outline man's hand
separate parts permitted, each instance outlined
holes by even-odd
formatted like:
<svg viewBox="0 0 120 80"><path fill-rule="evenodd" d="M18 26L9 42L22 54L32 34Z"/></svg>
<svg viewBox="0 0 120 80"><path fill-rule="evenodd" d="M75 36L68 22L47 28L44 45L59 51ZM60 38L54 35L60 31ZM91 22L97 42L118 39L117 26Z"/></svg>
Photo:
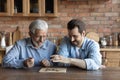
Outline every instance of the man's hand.
<svg viewBox="0 0 120 80"><path fill-rule="evenodd" d="M50 62L46 59L44 59L39 63L43 66L46 67L50 67L51 66Z"/></svg>
<svg viewBox="0 0 120 80"><path fill-rule="evenodd" d="M34 58L29 58L24 61L24 66L30 68L34 66Z"/></svg>
<svg viewBox="0 0 120 80"><path fill-rule="evenodd" d="M107 67L105 65L101 65L99 69L103 69Z"/></svg>
<svg viewBox="0 0 120 80"><path fill-rule="evenodd" d="M56 62L66 63L70 63L70 58L66 58L60 55L52 55L51 57L51 61Z"/></svg>

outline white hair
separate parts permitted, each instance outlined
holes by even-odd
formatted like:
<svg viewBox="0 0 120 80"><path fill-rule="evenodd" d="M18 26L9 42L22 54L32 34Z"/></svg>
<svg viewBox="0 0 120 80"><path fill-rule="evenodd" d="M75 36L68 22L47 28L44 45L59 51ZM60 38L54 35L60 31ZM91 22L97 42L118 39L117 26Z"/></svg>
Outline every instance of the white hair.
<svg viewBox="0 0 120 80"><path fill-rule="evenodd" d="M42 20L36 20L32 22L29 26L30 33L31 31L34 35L36 29L38 29L46 31L48 30L48 25L46 21Z"/></svg>

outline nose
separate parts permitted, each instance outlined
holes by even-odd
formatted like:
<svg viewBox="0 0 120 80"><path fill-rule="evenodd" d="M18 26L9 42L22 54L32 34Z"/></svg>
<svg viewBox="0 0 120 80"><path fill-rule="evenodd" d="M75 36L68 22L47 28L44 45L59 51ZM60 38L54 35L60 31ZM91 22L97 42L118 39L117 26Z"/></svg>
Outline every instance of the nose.
<svg viewBox="0 0 120 80"><path fill-rule="evenodd" d="M69 38L72 40L70 41L74 41L74 38L73 37Z"/></svg>
<svg viewBox="0 0 120 80"><path fill-rule="evenodd" d="M40 43L41 42L43 42L43 37L41 35L39 38Z"/></svg>

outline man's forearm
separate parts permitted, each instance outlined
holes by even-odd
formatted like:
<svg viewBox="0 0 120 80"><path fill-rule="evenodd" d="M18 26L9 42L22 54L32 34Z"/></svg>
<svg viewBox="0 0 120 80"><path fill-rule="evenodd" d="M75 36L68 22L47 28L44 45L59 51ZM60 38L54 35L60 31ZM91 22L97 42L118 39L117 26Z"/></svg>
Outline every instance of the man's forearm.
<svg viewBox="0 0 120 80"><path fill-rule="evenodd" d="M60 62L61 63L73 65L81 68L86 69L86 62L85 61L81 59L69 58L64 57L60 55L55 55L51 56L53 58L51 60L54 62Z"/></svg>
<svg viewBox="0 0 120 80"><path fill-rule="evenodd" d="M84 69L86 69L86 64L84 60L80 59L76 59L70 58L70 64L81 68Z"/></svg>

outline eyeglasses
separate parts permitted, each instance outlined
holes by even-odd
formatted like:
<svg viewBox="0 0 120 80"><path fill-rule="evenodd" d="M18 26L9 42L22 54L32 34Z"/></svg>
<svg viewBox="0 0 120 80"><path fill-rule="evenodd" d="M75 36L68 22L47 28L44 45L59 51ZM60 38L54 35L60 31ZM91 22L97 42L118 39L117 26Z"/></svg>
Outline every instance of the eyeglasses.
<svg viewBox="0 0 120 80"><path fill-rule="evenodd" d="M35 39L38 40L46 39L46 36L34 36Z"/></svg>
<svg viewBox="0 0 120 80"><path fill-rule="evenodd" d="M32 33L33 38L37 40L37 41L40 40L46 39L46 35L44 35L38 36Z"/></svg>

